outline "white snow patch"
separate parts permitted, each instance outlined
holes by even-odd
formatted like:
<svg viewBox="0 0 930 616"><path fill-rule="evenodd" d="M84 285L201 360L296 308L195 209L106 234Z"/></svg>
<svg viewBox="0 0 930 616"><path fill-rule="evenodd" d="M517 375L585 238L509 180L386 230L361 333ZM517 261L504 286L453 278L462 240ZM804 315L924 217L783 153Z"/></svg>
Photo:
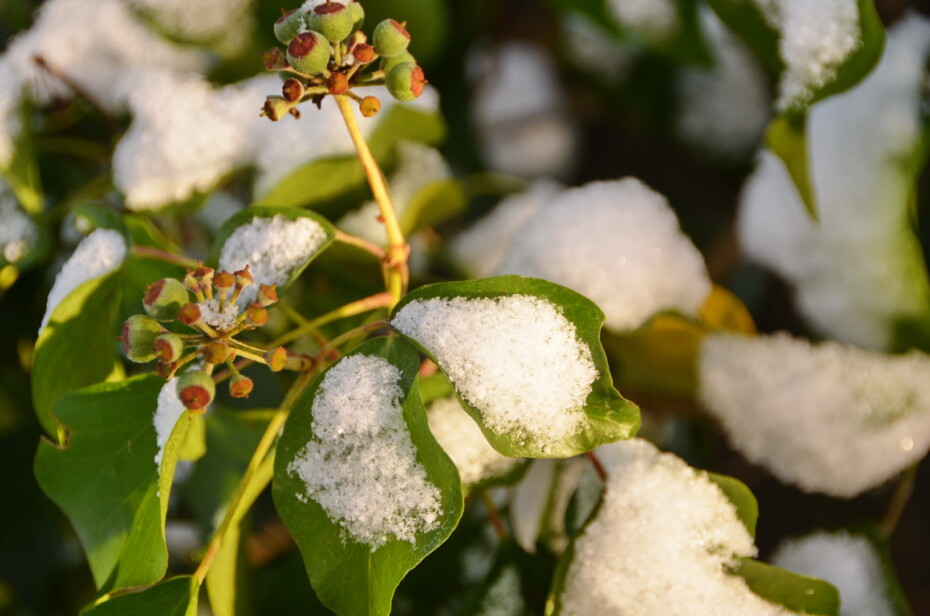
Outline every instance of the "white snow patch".
<svg viewBox="0 0 930 616"><path fill-rule="evenodd" d="M132 6L153 19L159 26L173 35L184 40L199 43L215 43L224 51L232 52L239 49L248 42L254 19L253 10L254 0L200 0L193 2L186 0L128 0Z"/></svg>
<svg viewBox="0 0 930 616"><path fill-rule="evenodd" d="M913 172L906 165L922 135L921 104L926 79L923 59L930 48L930 22L912 14L890 30L883 58L877 68L856 88L815 105L810 112L808 141L811 155L811 169L820 222L811 221L783 164L771 152L764 153L755 172L744 189L740 204L739 236L747 256L773 269L793 285L799 310L815 329L833 338L873 349L885 349L890 345L895 319L924 316L930 309L927 275L919 242L913 233L911 215Z"/></svg>
<svg viewBox="0 0 930 616"><path fill-rule="evenodd" d="M576 12L568 12L562 16L561 27L562 38L566 57L572 64L594 76L603 78L612 83L619 83L629 74L642 49L641 45L629 40L619 40L613 35L605 31L603 27L588 17Z"/></svg>
<svg viewBox="0 0 930 616"><path fill-rule="evenodd" d="M696 312L712 287L701 255L680 229L676 217L664 197L633 177L617 181L597 182L565 191L545 204L513 238L513 242L499 273L539 277L570 287L594 301L605 313L607 327L616 330L634 329L662 310L679 310L686 313Z"/></svg>
<svg viewBox="0 0 930 616"><path fill-rule="evenodd" d="M753 338L730 335L709 335L702 344L699 370L702 401L710 413L720 421L734 446L751 461L761 464L781 480L793 483L805 490L850 498L883 482L925 456L930 447L930 357L916 353L900 356L882 355L831 342L815 345L783 335Z"/></svg>
<svg viewBox="0 0 930 616"><path fill-rule="evenodd" d="M160 469L165 447L177 422L186 409L177 394L177 383L175 379L171 379L164 384L158 394L156 410L153 419L156 432L156 442L158 450L154 459L156 465Z"/></svg>
<svg viewBox="0 0 930 616"><path fill-rule="evenodd" d="M35 223L21 208L14 194L8 185L0 178L0 254L6 262L15 264L27 254L36 240L37 230Z"/></svg>
<svg viewBox="0 0 930 616"><path fill-rule="evenodd" d="M403 417L403 393L399 385L401 372L386 360L376 356L352 355L341 360L326 373L312 405L312 429L314 436L288 466L288 472L300 478L306 485L306 496L320 504L330 518L341 526L354 540L369 545L373 552L393 538L414 544L418 534L435 530L442 514L439 489L428 480L425 469L417 460L417 452Z"/></svg>
<svg viewBox="0 0 930 616"><path fill-rule="evenodd" d="M562 313L559 307L544 299L527 295L517 294L505 297L472 299L460 297L411 301L399 311L392 322L393 327L429 349L460 395L481 414L487 428L497 433L505 433L519 442L535 444L544 451L583 429L585 421L583 406L598 375L589 347L578 337L575 326Z"/></svg>
<svg viewBox="0 0 930 616"><path fill-rule="evenodd" d="M292 220L279 214L272 217L254 217L251 223L240 226L228 237L222 248L219 261L219 269L230 272L239 271L249 264L254 283L242 291L238 303L240 308L255 300L259 284L285 284L295 268L299 267L314 255L327 238L325 229L312 218L302 217Z"/></svg>
<svg viewBox="0 0 930 616"><path fill-rule="evenodd" d="M815 577L829 582L839 589L841 600L840 616L894 616L895 610L888 598L888 594L882 574L882 566L876 551L866 538L842 531L835 533L818 532L798 539L784 541L777 549L772 558L773 565L804 575Z"/></svg>
<svg viewBox="0 0 930 616"><path fill-rule="evenodd" d="M736 509L717 485L673 455L660 453L652 444L639 438L598 448L598 455L610 474L598 514L575 541L574 556L567 573L560 614L568 616L597 614L607 616L652 616L670 614L678 616L782 616L792 613L753 594L742 578L726 573L739 557L754 556L756 552L751 535L737 517Z"/></svg>
<svg viewBox="0 0 930 616"><path fill-rule="evenodd" d="M86 282L110 273L120 266L126 256L127 244L122 234L114 230L101 228L96 230L82 240L58 274L48 296L46 309L39 331L44 329L56 307L73 291Z"/></svg>
<svg viewBox="0 0 930 616"><path fill-rule="evenodd" d="M678 14L678 8L675 0L609 0L606 7L620 25L645 38L662 40L670 37L676 33L680 26Z"/></svg>
<svg viewBox="0 0 930 616"><path fill-rule="evenodd" d="M220 298L214 298L198 303L202 320L208 325L214 328L225 331L234 327L240 312L238 304L234 303L228 303L220 310Z"/></svg>

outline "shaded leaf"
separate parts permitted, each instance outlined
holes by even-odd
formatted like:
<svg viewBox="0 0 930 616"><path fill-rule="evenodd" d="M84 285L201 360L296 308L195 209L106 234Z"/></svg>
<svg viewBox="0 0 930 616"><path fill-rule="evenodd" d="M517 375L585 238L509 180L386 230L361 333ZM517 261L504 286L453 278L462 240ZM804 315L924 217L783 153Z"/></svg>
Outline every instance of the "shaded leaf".
<svg viewBox="0 0 930 616"><path fill-rule="evenodd" d="M193 576L181 576L166 580L142 591L118 596L82 612L82 616L196 616L199 585Z"/></svg>
<svg viewBox="0 0 930 616"><path fill-rule="evenodd" d="M785 112L775 118L768 127L766 135L766 141L768 148L781 159L794 183L800 197L813 220L818 220L815 188L812 183L807 136L807 124L808 114L807 110Z"/></svg>
<svg viewBox="0 0 930 616"><path fill-rule="evenodd" d="M821 616L839 616L840 600L838 592L834 586L822 580L801 575L760 562L750 558L742 558L733 573L742 577L753 592L771 602L785 606L789 610L802 614L809 614Z"/></svg>
<svg viewBox="0 0 930 616"><path fill-rule="evenodd" d="M715 473L707 472L706 476L720 488L735 507L737 515L752 536L755 537L757 520L759 515L758 503L749 488L742 482L732 477Z"/></svg>

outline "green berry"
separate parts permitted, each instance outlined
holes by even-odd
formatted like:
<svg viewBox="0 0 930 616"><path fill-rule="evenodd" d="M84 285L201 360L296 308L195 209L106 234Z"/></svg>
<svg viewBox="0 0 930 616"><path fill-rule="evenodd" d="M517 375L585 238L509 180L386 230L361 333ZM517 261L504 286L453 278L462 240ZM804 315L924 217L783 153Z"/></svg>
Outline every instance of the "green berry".
<svg viewBox="0 0 930 616"><path fill-rule="evenodd" d="M215 385L212 377L201 371L190 371L180 376L177 381L176 388L177 394L183 405L190 410L202 412L213 399L215 395Z"/></svg>
<svg viewBox="0 0 930 616"><path fill-rule="evenodd" d="M231 396L235 398L247 398L254 388L254 383L250 378L237 373L231 378L229 388Z"/></svg>
<svg viewBox="0 0 930 616"><path fill-rule="evenodd" d="M328 1L315 7L312 11L308 13L306 19L308 27L312 30L321 33L329 42L340 42L347 38L352 32L355 19L353 12L346 6L338 2Z"/></svg>
<svg viewBox="0 0 930 616"><path fill-rule="evenodd" d="M281 15L274 23L274 32L277 39L285 45L288 45L296 35L305 29L304 14L297 9L295 9Z"/></svg>
<svg viewBox="0 0 930 616"><path fill-rule="evenodd" d="M263 107L263 114L271 120L277 122L288 113L293 108L294 104L283 97L277 96L268 96Z"/></svg>
<svg viewBox="0 0 930 616"><path fill-rule="evenodd" d="M154 346L155 339L167 331L156 320L144 315L134 315L125 321L122 330L122 341L124 353L129 360L138 363L144 363L155 359Z"/></svg>
<svg viewBox="0 0 930 616"><path fill-rule="evenodd" d="M403 63L410 63L417 64L417 62L413 55L408 51L403 52L390 58L382 58L381 63L381 69L386 73L388 72L396 66Z"/></svg>
<svg viewBox="0 0 930 616"><path fill-rule="evenodd" d="M384 58L388 58L393 57L402 53L406 50L410 42L410 35L402 24L392 19L387 19L377 24L374 30L372 38L372 43L377 53Z"/></svg>
<svg viewBox="0 0 930 616"><path fill-rule="evenodd" d="M396 66L389 71L386 76L385 84L390 94L400 101L408 102L417 98L422 94L426 81L422 69L417 65L410 63L403 63Z"/></svg>
<svg viewBox="0 0 930 616"><path fill-rule="evenodd" d="M347 6L354 21L353 24L353 31L360 30L364 22L365 13L361 4L356 1L352 1Z"/></svg>
<svg viewBox="0 0 930 616"><path fill-rule="evenodd" d="M181 307L189 301L188 291L184 284L174 278L164 278L149 286L143 300L144 309L149 316L160 321L169 321L176 318Z"/></svg>
<svg viewBox="0 0 930 616"><path fill-rule="evenodd" d="M184 347L183 341L178 335L170 333L166 333L157 337L154 341L154 354L161 362L170 363L177 361L181 357Z"/></svg>
<svg viewBox="0 0 930 616"><path fill-rule="evenodd" d="M332 54L332 50L329 42L322 34L312 31L299 33L291 42L287 51L287 58L292 68L304 74L319 74L326 70Z"/></svg>

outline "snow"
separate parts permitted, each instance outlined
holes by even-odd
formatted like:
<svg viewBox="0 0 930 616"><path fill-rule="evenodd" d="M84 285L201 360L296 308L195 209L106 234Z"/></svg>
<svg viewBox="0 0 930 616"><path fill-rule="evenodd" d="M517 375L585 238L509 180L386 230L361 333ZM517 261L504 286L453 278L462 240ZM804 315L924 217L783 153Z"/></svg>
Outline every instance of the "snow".
<svg viewBox="0 0 930 616"><path fill-rule="evenodd" d="M271 217L254 217L250 223L239 226L226 240L220 254L219 269L231 272L239 271L249 265L254 283L241 292L238 303L242 307L254 301L260 284L270 285L274 284L283 285L287 283L293 271L312 257L327 239L326 231L319 223L309 217L300 217L292 220L278 214Z"/></svg>
<svg viewBox="0 0 930 616"><path fill-rule="evenodd" d="M830 582L839 590L841 599L840 616L894 616L896 612L890 601L882 575L882 567L879 557L871 543L865 537L842 531L834 533L818 532L804 537L783 542L772 556L772 565Z"/></svg>
<svg viewBox="0 0 930 616"><path fill-rule="evenodd" d="M198 303L202 320L209 326L223 331L232 329L235 325L240 312L239 307L237 303L227 303L221 311L219 298L214 298Z"/></svg>
<svg viewBox="0 0 930 616"><path fill-rule="evenodd" d="M403 417L403 393L399 385L402 373L384 358L362 355L351 355L338 362L326 373L312 404L312 428L314 436L289 464L288 472L300 478L306 485L305 495L317 502L334 522L340 525L353 540L369 545L373 552L393 538L415 544L418 535L437 528L442 513L439 489L428 480L425 469L417 460L417 452Z"/></svg>
<svg viewBox="0 0 930 616"><path fill-rule="evenodd" d="M430 429L438 442L455 464L464 485L473 485L485 479L502 476L512 471L522 463L521 459L505 457L491 447L475 422L461 407L458 401L452 396L434 401L426 410Z"/></svg>
<svg viewBox="0 0 930 616"><path fill-rule="evenodd" d="M128 0L132 7L154 20L158 26L173 35L186 41L201 43L215 43L223 50L233 51L240 48L248 41L254 21L253 8L254 0L200 0L193 2L186 0Z"/></svg>
<svg viewBox="0 0 930 616"><path fill-rule="evenodd" d="M560 308L545 299L527 295L517 294L498 298L438 298L410 301L396 315L391 325L398 331L414 339L429 350L461 396L480 413L486 427L493 432L508 435L520 443L531 443L545 451L583 429L585 422L584 405L598 374L588 346L578 337L575 326L562 313Z"/></svg>
<svg viewBox="0 0 930 616"><path fill-rule="evenodd" d="M156 432L156 442L158 450L154 459L155 463L160 469L165 447L170 437L175 425L186 409L176 393L177 385L175 379L171 379L164 384L158 394L156 410L153 419Z"/></svg>
<svg viewBox="0 0 930 616"><path fill-rule="evenodd" d="M608 0L607 5L608 10L621 26L645 38L662 40L669 38L675 34L680 26L677 6L675 0Z"/></svg>
<svg viewBox="0 0 930 616"><path fill-rule="evenodd" d="M577 67L593 76L602 78L611 83L619 83L628 76L642 49L636 42L628 40L620 40L606 30L599 24L588 17L576 12L567 12L562 16L561 25L562 42L567 60Z"/></svg>
<svg viewBox="0 0 930 616"><path fill-rule="evenodd" d="M854 89L813 106L808 125L812 175L820 222L811 221L782 162L769 152L763 154L741 197L738 233L745 252L752 259L774 270L793 286L798 310L819 333L874 350L890 347L896 320L921 317L930 310L930 292L921 248L912 228L913 171L906 167L922 135L922 99L925 83L924 58L930 46L930 22L912 14L890 30L883 58L875 71Z"/></svg>
<svg viewBox="0 0 930 616"><path fill-rule="evenodd" d="M86 282L108 274L118 268L126 257L127 245L122 234L114 230L101 228L96 230L82 240L58 274L48 296L46 309L39 331L44 330L57 306L73 291Z"/></svg>
<svg viewBox="0 0 930 616"><path fill-rule="evenodd" d="M930 447L930 358L917 352L899 356L883 355L832 342L817 345L782 334L755 338L726 335L709 335L702 344L699 367L701 398L708 412L720 421L731 442L747 459L762 465L780 479L797 485L804 490L849 498L882 483L925 456Z"/></svg>
<svg viewBox="0 0 930 616"><path fill-rule="evenodd" d="M10 188L4 181L0 179L0 257L8 263L15 263L26 256L36 240L37 230L35 223L20 207L14 194Z"/></svg>
<svg viewBox="0 0 930 616"><path fill-rule="evenodd" d="M756 555L752 537L737 516L736 509L715 483L673 455L660 453L653 445L639 438L598 448L598 454L610 475L599 512L577 538L561 598L560 616L599 614L606 616L654 616L672 614L679 616L781 616L791 613L754 595L742 579L725 571L740 557Z"/></svg>

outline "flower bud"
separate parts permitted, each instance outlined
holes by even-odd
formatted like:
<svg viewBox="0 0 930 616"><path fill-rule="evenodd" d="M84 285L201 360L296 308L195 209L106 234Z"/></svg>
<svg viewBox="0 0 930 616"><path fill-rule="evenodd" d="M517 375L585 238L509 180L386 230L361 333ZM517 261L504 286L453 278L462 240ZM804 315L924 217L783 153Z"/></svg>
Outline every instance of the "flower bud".
<svg viewBox="0 0 930 616"><path fill-rule="evenodd" d="M284 83L282 87L282 92L283 98L292 103L300 100L304 93L304 87L299 80L292 78L288 78Z"/></svg>
<svg viewBox="0 0 930 616"><path fill-rule="evenodd" d="M312 30L320 33L329 41L334 43L344 41L353 31L356 13L341 3L328 0L322 4L316 6L306 16L307 26Z"/></svg>
<svg viewBox="0 0 930 616"><path fill-rule="evenodd" d="M251 378L239 374L231 376L229 387L230 395L235 398L247 398L254 389L254 383Z"/></svg>
<svg viewBox="0 0 930 616"><path fill-rule="evenodd" d="M372 62L377 58L377 54L375 52L374 47L366 43L362 43L355 46L353 50L353 54L357 61L362 64L366 64Z"/></svg>
<svg viewBox="0 0 930 616"><path fill-rule="evenodd" d="M144 309L149 316L160 321L169 321L175 319L182 305L189 301L188 289L179 281L172 278L163 278L149 286L143 300Z"/></svg>
<svg viewBox="0 0 930 616"><path fill-rule="evenodd" d="M176 386L177 394L183 405L189 410L203 412L215 396L215 385L212 377L201 371L188 371L178 378Z"/></svg>
<svg viewBox="0 0 930 616"><path fill-rule="evenodd" d="M201 349L201 353L206 363L213 364L220 364L226 361L228 354L228 349L224 343L217 341L211 341L203 346Z"/></svg>
<svg viewBox="0 0 930 616"><path fill-rule="evenodd" d="M410 42L410 35L402 24L392 19L387 19L380 22L375 28L372 37L372 41L376 52L382 57L389 58L398 55L406 50Z"/></svg>
<svg viewBox="0 0 930 616"><path fill-rule="evenodd" d="M203 290L193 270L189 270L185 276L183 283L186 288L197 296L198 301L203 301Z"/></svg>
<svg viewBox="0 0 930 616"><path fill-rule="evenodd" d="M279 348L266 352L265 357L267 364L271 371L276 372L283 370L287 360L287 350L283 347L277 347Z"/></svg>
<svg viewBox="0 0 930 616"><path fill-rule="evenodd" d="M238 287L243 288L250 286L254 280L249 268L249 265L246 265L243 269L237 271L233 273L236 279L236 283Z"/></svg>
<svg viewBox="0 0 930 616"><path fill-rule="evenodd" d="M282 44L287 45L291 42L294 37L304 29L305 25L303 13L297 9L283 13L274 23L274 32L276 37Z"/></svg>
<svg viewBox="0 0 930 616"><path fill-rule="evenodd" d="M178 314L179 321L185 325L192 326L201 320L201 312L199 306L194 303L188 303L181 308Z"/></svg>
<svg viewBox="0 0 930 616"><path fill-rule="evenodd" d="M287 61L283 52L276 47L260 53L265 69L269 71L275 71L284 69L288 67Z"/></svg>
<svg viewBox="0 0 930 616"><path fill-rule="evenodd" d="M291 42L287 50L287 59L292 68L304 74L318 74L326 70L332 54L332 50L328 40L321 34L311 31L299 33Z"/></svg>
<svg viewBox="0 0 930 616"><path fill-rule="evenodd" d="M336 95L344 94L349 88L348 78L345 74L338 72L333 72L327 80L327 86L331 94Z"/></svg>
<svg viewBox="0 0 930 616"><path fill-rule="evenodd" d="M266 324L269 318L267 309L257 302L254 302L247 307L246 312L246 317L249 322L256 327L260 327Z"/></svg>
<svg viewBox="0 0 930 616"><path fill-rule="evenodd" d="M278 301L278 296L276 290L277 284L271 285L259 284L259 290L256 297L256 302L264 307L270 306Z"/></svg>
<svg viewBox="0 0 930 616"><path fill-rule="evenodd" d="M274 96L268 96L263 107L263 114L271 120L277 122L291 110L292 106L291 102L282 97Z"/></svg>
<svg viewBox="0 0 930 616"><path fill-rule="evenodd" d="M354 31L360 30L364 22L365 12L360 2L353 1L348 3L347 7L354 21L352 29Z"/></svg>
<svg viewBox="0 0 930 616"><path fill-rule="evenodd" d="M155 359L154 348L155 339L166 331L155 319L142 315L134 315L124 322L121 337L125 355L131 361L138 363L144 363Z"/></svg>
<svg viewBox="0 0 930 616"><path fill-rule="evenodd" d="M211 287L215 272L213 268L201 265L194 271L194 275L198 280L201 286L204 290L208 290Z"/></svg>
<svg viewBox="0 0 930 616"><path fill-rule="evenodd" d="M404 102L411 101L417 98L421 95L426 83L423 71L419 66L409 63L403 63L394 67L386 76L385 84L390 94L399 100Z"/></svg>
<svg viewBox="0 0 930 616"><path fill-rule="evenodd" d="M214 278L213 284L215 288L223 298L235 288L236 280L234 276L228 272L224 271L220 271Z"/></svg>
<svg viewBox="0 0 930 616"><path fill-rule="evenodd" d="M397 65L408 62L410 63L417 64L417 62L413 55L408 51L403 52L390 58L382 58L380 65L380 69L387 73Z"/></svg>
<svg viewBox="0 0 930 616"><path fill-rule="evenodd" d="M360 108L361 114L365 117L371 117L375 115L380 111L381 103L379 99L373 96L365 96L360 103Z"/></svg>
<svg viewBox="0 0 930 616"><path fill-rule="evenodd" d="M182 340L178 335L171 333L166 333L157 337L154 341L154 354L161 362L170 363L177 361L181 357L184 348L184 344Z"/></svg>

